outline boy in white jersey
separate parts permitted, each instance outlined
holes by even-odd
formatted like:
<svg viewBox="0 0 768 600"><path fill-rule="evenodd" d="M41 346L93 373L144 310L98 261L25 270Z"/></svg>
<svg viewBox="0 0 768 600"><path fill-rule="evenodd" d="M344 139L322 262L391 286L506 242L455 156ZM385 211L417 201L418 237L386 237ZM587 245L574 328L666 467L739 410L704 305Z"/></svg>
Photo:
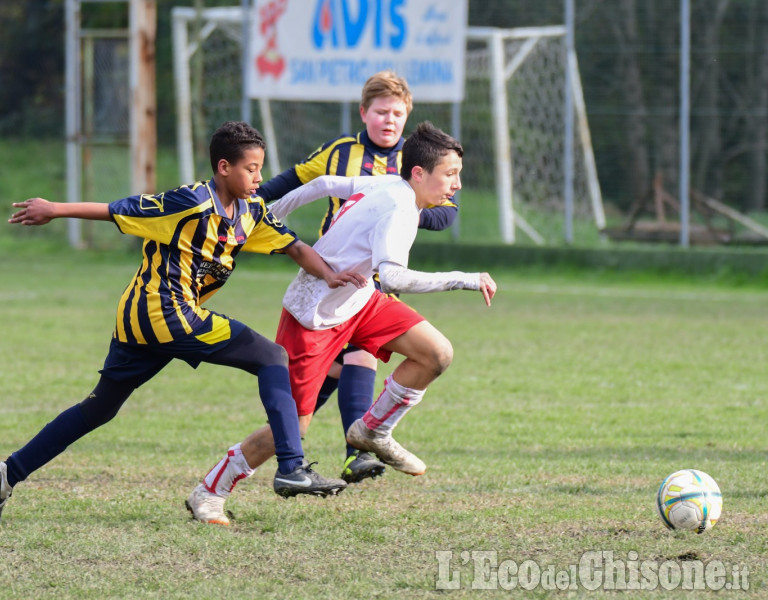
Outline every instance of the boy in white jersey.
<svg viewBox="0 0 768 600"><path fill-rule="evenodd" d="M347 433L347 441L358 449L375 453L384 462L407 474L422 475L427 465L392 439L392 430L405 414L422 399L428 385L451 364L453 353L451 342L412 308L374 288L373 275L378 272L384 292L418 293L457 289L480 290L488 306L496 291L496 284L487 273L425 273L408 269L409 252L417 233L420 210L448 199L459 191L463 150L460 143L427 122L420 124L403 146L402 176L358 177L321 177L295 190L270 207L279 219L306 202L330 195L349 198L335 216L327 233L313 246L333 270L352 270L368 277L367 285L359 289L323 290L322 281L302 270L286 290L276 341L288 351L291 386L297 407L302 435L308 431L318 392L329 367L343 346L350 343L387 362L394 351L406 357L385 382L384 390L364 416L353 423ZM225 457L208 473L200 487L213 495L226 498L236 482L251 473L243 473ZM263 427L232 448L243 455L252 469L272 456L266 453L272 435L269 427Z"/></svg>

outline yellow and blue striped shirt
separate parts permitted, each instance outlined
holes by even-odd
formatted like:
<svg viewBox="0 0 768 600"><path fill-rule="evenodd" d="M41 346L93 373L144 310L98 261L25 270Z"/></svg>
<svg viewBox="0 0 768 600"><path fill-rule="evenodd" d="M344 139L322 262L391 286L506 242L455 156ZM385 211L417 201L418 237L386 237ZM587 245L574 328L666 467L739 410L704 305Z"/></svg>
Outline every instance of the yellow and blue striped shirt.
<svg viewBox="0 0 768 600"><path fill-rule="evenodd" d="M157 344L177 340L200 329L213 314L201 305L224 285L235 266L235 258L240 250L265 254L282 253L298 239L295 234L272 216L259 197L237 200L233 219L228 218L218 198L213 179L156 195L133 196L109 203L110 216L122 232L144 238L142 263L133 280L124 291L118 304L115 336L119 341L134 344Z"/></svg>
<svg viewBox="0 0 768 600"><path fill-rule="evenodd" d="M400 139L396 145L390 148L381 148L372 142L364 130L355 135L343 135L322 145L304 160L261 185L257 194L268 202L277 200L301 185L309 182L322 175L355 176L371 176L393 174L400 174L404 138ZM428 208L421 213L419 228L441 231L451 225L455 219L458 209L456 201L447 201L441 205ZM330 197L327 211L322 221L319 236L323 235L327 230L333 217L345 200L335 197Z"/></svg>

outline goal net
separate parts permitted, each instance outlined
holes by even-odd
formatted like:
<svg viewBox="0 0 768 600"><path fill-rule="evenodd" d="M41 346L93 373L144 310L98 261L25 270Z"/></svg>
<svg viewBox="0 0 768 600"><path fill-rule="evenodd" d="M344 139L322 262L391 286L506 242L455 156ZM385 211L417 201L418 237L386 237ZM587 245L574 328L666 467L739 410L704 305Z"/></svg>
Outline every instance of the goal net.
<svg viewBox="0 0 768 600"><path fill-rule="evenodd" d="M513 29L468 28L465 100L460 105L420 103L417 97L406 129L425 119L458 137L465 148L461 209L452 237L471 242L490 242L555 244L563 242L567 215L572 215L574 240L596 239L605 222L576 61L566 51L564 26ZM182 182L210 176L206 144L212 131L224 120L247 119L264 133L268 143L266 176L277 173L303 159L321 143L343 133L353 133L361 128L357 104L350 103L244 100L242 66L244 32L242 7L204 9L199 12L190 7L173 8L173 30L178 152ZM566 73L570 67L574 113L573 139L568 141L572 155L572 203L566 206Z"/></svg>

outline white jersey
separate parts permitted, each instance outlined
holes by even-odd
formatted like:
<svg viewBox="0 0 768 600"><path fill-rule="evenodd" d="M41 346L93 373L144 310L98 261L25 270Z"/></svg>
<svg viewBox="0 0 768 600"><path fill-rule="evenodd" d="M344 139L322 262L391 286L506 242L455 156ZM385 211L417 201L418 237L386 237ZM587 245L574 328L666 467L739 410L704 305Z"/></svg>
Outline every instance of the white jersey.
<svg viewBox="0 0 768 600"><path fill-rule="evenodd" d="M409 184L399 176L321 177L291 193L270 206L270 211L279 219L295 208L316 198L329 195L348 198L334 217L326 233L313 247L334 271L354 271L368 278L365 288L358 288L352 284L334 289L329 288L325 281L307 273L302 268L284 295L283 306L304 327L312 330L327 329L347 321L361 310L375 292L373 277L382 263L393 263L407 269L409 253L417 234L420 211L416 204L415 193Z"/></svg>

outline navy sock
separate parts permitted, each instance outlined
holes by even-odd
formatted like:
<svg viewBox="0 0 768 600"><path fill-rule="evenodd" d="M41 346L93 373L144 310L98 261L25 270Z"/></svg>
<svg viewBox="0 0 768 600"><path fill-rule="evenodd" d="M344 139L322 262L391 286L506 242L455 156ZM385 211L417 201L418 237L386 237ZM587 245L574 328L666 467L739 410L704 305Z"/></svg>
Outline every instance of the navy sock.
<svg viewBox="0 0 768 600"><path fill-rule="evenodd" d="M11 486L15 486L18 482L23 481L32 473L60 454L70 445L94 429L84 419L80 405L73 406L59 414L55 419L50 422L31 440L22 448L13 453L6 461L8 482Z"/></svg>
<svg viewBox="0 0 768 600"><path fill-rule="evenodd" d="M342 424L345 434L354 421L362 417L372 404L375 385L376 370L356 365L345 365L342 369L338 387L338 401ZM356 449L347 443L347 456L351 455Z"/></svg>
<svg viewBox="0 0 768 600"><path fill-rule="evenodd" d="M279 471L284 474L289 473L301 464L304 457L301 441L296 405L291 392L288 368L280 365L271 365L259 369L258 376L260 396L268 417L269 424L273 434Z"/></svg>
<svg viewBox="0 0 768 600"><path fill-rule="evenodd" d="M326 376L318 395L314 412L315 414L325 404L336 389L337 389L339 382L338 378Z"/></svg>

